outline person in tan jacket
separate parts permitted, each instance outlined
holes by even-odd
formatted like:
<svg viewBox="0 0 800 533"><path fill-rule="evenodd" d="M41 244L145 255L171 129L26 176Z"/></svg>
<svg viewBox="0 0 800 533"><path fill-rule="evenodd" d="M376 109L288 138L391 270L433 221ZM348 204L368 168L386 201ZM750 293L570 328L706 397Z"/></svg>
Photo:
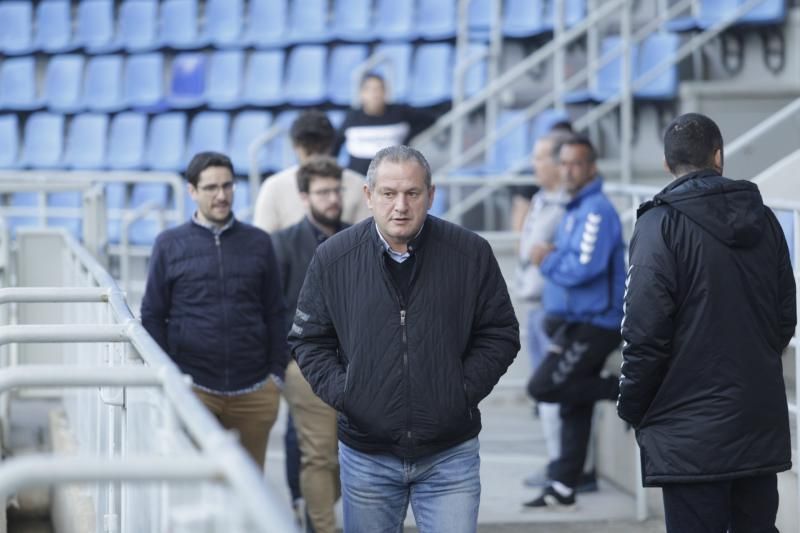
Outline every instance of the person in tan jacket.
<svg viewBox="0 0 800 533"><path fill-rule="evenodd" d="M289 227L301 221L306 214L297 186L296 176L299 165L294 165L267 178L260 188L256 201L253 220L254 225L270 233ZM301 165L314 155L329 155L336 138L336 132L325 113L320 111L312 110L302 114L295 120L290 129L290 135L293 148ZM364 176L345 168L342 178L342 221L349 223L359 222L370 215L363 194Z"/></svg>

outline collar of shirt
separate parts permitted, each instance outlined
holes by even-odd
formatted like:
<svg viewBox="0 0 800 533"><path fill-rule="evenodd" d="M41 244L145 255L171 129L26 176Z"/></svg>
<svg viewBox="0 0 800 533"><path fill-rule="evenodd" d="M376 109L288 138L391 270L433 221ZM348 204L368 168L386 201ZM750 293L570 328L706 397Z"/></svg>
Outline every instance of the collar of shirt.
<svg viewBox="0 0 800 533"><path fill-rule="evenodd" d="M306 215L305 221L310 227L313 235L318 243L320 244L331 237L321 230L316 224L312 222L309 215ZM333 233L337 233L342 230L342 225L340 222Z"/></svg>
<svg viewBox="0 0 800 533"><path fill-rule="evenodd" d="M408 259L411 255L411 253L407 251L403 253L398 252L392 249L388 242L384 238L376 223L375 228L380 240L385 250L388 254L391 259L398 263L402 263ZM420 235L422 228L420 230L414 238Z"/></svg>
<svg viewBox="0 0 800 533"><path fill-rule="evenodd" d="M220 226L205 223L200 220L197 215L197 211L195 211L191 219L193 223L210 231L211 231L214 236L218 236L230 228L233 224L235 219L233 215L231 215L228 221L224 225Z"/></svg>

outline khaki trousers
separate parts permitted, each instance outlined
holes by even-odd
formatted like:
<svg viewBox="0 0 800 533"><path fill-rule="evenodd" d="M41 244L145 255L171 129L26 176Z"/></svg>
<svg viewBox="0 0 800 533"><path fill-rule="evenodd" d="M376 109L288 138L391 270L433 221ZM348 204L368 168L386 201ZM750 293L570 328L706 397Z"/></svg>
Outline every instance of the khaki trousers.
<svg viewBox="0 0 800 533"><path fill-rule="evenodd" d="M280 398L280 392L274 380L269 378L261 389L250 393L234 396L226 396L209 393L195 388L194 392L202 402L217 419L224 428L234 430L238 433L241 444L263 472L267 444L269 433L277 417Z"/></svg>
<svg viewBox="0 0 800 533"><path fill-rule="evenodd" d="M284 391L295 424L301 456L300 487L306 503L307 512L315 533L334 533L336 529L334 506L341 494L338 457L337 418L336 411L316 396L295 362L291 361L287 367Z"/></svg>

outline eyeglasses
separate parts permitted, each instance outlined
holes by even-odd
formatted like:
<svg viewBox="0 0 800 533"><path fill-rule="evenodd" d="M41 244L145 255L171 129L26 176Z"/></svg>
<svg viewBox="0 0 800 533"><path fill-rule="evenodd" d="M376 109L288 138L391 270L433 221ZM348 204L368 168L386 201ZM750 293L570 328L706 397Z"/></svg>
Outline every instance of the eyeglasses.
<svg viewBox="0 0 800 533"><path fill-rule="evenodd" d="M339 197L343 193L344 187L338 187L323 189L318 190L309 192L310 195L321 197L326 197L334 195Z"/></svg>
<svg viewBox="0 0 800 533"><path fill-rule="evenodd" d="M202 193L212 196L216 196L221 190L226 194L230 194L235 188L235 182L231 181L230 182L226 182L221 185L217 184L213 185L207 185L196 188Z"/></svg>

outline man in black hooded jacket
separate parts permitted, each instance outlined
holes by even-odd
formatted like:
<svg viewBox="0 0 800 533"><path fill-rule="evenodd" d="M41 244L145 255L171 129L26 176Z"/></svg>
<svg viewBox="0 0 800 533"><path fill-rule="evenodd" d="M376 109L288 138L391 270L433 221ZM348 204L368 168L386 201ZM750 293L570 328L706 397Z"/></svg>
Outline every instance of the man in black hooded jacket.
<svg viewBox="0 0 800 533"><path fill-rule="evenodd" d="M747 181L734 181L722 176L723 141L716 123L700 114L686 114L675 119L667 128L664 139L666 167L677 179L640 208L632 241L622 332L624 341L618 410L619 416L633 425L641 451L644 486L662 486L667 532L774 531L778 502L776 473L791 468L790 434L781 355L792 337L796 322L795 284L786 241L775 215L764 205L756 185Z"/></svg>

